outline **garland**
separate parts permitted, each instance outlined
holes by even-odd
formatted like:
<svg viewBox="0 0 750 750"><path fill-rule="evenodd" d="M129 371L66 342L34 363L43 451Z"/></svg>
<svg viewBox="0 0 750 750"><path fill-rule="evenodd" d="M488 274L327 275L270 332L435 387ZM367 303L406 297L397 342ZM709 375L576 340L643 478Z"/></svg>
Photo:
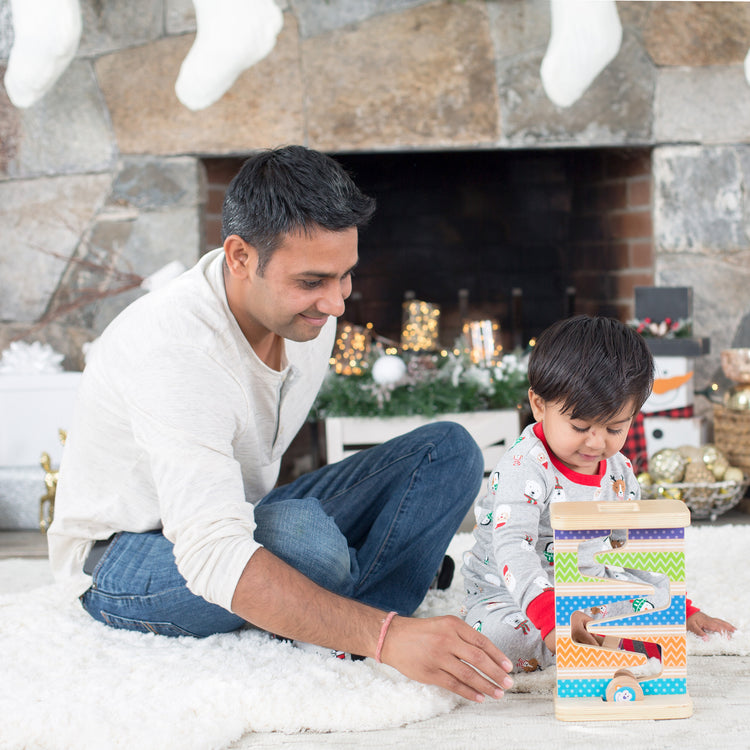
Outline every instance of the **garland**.
<svg viewBox="0 0 750 750"><path fill-rule="evenodd" d="M520 407L527 399L528 386L526 357L519 354L506 354L495 367L481 367L472 363L467 355L446 354L389 356L404 361L403 374L393 383L382 377L373 377L373 366L379 357L375 356L360 375L337 374L332 370L327 374L310 414L310 419L315 420L341 416L368 417L419 416L430 417L445 413L469 412Z"/></svg>
<svg viewBox="0 0 750 750"><path fill-rule="evenodd" d="M629 321L629 325L633 328L640 334L645 337L668 338L666 339L687 337L692 335L692 321L689 319L673 319L668 317L661 321L654 321L649 317L642 319L636 319Z"/></svg>

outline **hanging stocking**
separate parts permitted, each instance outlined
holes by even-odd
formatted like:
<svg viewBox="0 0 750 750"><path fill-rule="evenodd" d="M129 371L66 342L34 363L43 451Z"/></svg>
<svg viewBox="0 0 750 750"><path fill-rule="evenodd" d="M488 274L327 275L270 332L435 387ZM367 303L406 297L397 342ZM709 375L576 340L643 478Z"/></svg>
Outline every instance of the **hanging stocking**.
<svg viewBox="0 0 750 750"><path fill-rule="evenodd" d="M551 0L551 33L549 45L541 65L541 78L546 93L552 102L561 107L568 107L578 100L598 75L617 55L622 40L622 28L614 0Z"/></svg>
<svg viewBox="0 0 750 750"><path fill-rule="evenodd" d="M41 99L53 86L72 60L78 47L82 27L79 0L10 0L14 32L14 41L10 53L4 81L7 94L14 106L21 108L29 107Z"/></svg>
<svg viewBox="0 0 750 750"><path fill-rule="evenodd" d="M191 110L205 109L219 99L230 88L241 73L269 54L273 48L283 24L283 14L273 0L193 0L196 15L197 31L194 43L182 64L175 88L178 99Z"/></svg>

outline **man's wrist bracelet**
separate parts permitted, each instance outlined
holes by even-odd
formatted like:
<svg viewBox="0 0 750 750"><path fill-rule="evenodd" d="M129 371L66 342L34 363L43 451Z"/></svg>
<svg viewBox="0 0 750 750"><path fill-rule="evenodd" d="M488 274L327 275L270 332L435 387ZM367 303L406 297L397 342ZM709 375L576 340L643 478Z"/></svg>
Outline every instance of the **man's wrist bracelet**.
<svg viewBox="0 0 750 750"><path fill-rule="evenodd" d="M375 654L375 660L379 663L381 663L381 654L386 635L393 618L397 615L397 612L391 611L383 621Z"/></svg>

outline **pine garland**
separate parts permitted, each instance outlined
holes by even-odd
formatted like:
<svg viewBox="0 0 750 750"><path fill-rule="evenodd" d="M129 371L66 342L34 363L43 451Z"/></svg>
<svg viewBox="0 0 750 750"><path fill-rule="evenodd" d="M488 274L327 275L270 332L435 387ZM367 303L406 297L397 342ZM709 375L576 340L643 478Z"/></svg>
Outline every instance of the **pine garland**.
<svg viewBox="0 0 750 750"><path fill-rule="evenodd" d="M520 407L527 398L528 382L524 358L511 354L506 355L498 366L491 368L479 367L451 354L447 356L413 356L407 363L407 374L394 384L376 384L369 367L362 375L344 375L329 371L311 411L310 419L317 420L341 416L372 417L416 416L431 417L443 413L469 412Z"/></svg>

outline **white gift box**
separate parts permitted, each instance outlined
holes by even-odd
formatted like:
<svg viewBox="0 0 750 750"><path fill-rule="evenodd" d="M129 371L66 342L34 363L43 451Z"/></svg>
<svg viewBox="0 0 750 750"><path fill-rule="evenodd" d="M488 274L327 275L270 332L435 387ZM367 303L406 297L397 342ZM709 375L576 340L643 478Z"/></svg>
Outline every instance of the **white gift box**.
<svg viewBox="0 0 750 750"><path fill-rule="evenodd" d="M47 452L50 456L53 467L58 467L62 452L59 434L59 429L68 430L72 423L76 396L82 372L62 372L47 374L0 374L0 466L38 466L42 452Z"/></svg>

